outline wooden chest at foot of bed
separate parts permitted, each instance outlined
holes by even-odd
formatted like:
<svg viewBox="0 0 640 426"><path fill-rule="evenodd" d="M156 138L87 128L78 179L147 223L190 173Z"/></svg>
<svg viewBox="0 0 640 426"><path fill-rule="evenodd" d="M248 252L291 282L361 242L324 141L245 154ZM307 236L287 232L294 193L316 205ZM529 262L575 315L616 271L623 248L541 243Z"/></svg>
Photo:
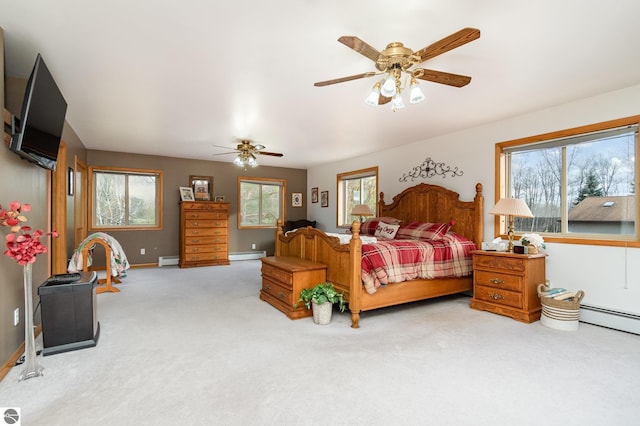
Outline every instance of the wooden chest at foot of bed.
<svg viewBox="0 0 640 426"><path fill-rule="evenodd" d="M265 301L284 313L291 319L295 319L312 316L312 311L306 308L303 302L297 309L294 307L300 295L302 289L309 288L326 281L326 265L293 257L270 256L262 259L262 288L260 292L260 299Z"/></svg>

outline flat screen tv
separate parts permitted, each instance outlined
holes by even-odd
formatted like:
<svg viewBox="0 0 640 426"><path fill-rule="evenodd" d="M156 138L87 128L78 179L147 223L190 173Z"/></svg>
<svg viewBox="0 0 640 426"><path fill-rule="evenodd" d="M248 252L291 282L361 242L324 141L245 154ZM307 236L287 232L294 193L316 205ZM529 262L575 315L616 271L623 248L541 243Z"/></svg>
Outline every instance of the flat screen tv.
<svg viewBox="0 0 640 426"><path fill-rule="evenodd" d="M46 169L55 170L58 152L67 110L67 104L50 72L40 54L38 54L33 69L26 86L20 119L14 119L12 125L12 134L10 149L26 159Z"/></svg>

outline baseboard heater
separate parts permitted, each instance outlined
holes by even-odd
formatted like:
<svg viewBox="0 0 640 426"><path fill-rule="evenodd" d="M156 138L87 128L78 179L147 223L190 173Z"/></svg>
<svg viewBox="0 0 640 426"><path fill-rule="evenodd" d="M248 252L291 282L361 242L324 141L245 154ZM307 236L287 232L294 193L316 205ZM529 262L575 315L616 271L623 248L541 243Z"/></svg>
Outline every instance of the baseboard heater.
<svg viewBox="0 0 640 426"><path fill-rule="evenodd" d="M266 251L252 251L248 252L241 252L229 253L229 261L250 260L258 259L266 256Z"/></svg>
<svg viewBox="0 0 640 426"><path fill-rule="evenodd" d="M179 256L160 256L158 259L158 266L160 267L172 265L178 265L179 263Z"/></svg>
<svg viewBox="0 0 640 426"><path fill-rule="evenodd" d="M600 307L588 305L580 305L580 321L586 323L605 327L640 335L640 315L626 312L618 311Z"/></svg>

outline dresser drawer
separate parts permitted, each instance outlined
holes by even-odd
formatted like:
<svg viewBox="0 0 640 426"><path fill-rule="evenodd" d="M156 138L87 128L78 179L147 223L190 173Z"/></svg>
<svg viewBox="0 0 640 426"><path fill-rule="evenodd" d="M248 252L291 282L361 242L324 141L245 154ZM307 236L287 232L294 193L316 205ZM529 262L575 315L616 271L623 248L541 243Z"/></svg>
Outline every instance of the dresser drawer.
<svg viewBox="0 0 640 426"><path fill-rule="evenodd" d="M227 220L217 219L206 220L204 219L193 219L191 220L185 220L185 228L227 228Z"/></svg>
<svg viewBox="0 0 640 426"><path fill-rule="evenodd" d="M201 228L185 228L185 238L194 237L206 237L227 236L227 228L207 228L209 229Z"/></svg>
<svg viewBox="0 0 640 426"><path fill-rule="evenodd" d="M268 265L263 264L262 271L263 276L279 282L290 286L293 281L293 277L292 273L275 268Z"/></svg>
<svg viewBox="0 0 640 426"><path fill-rule="evenodd" d="M185 254L206 253L212 253L227 252L227 246L223 244L219 244L217 245L199 245L185 246Z"/></svg>
<svg viewBox="0 0 640 426"><path fill-rule="evenodd" d="M262 290L270 295L283 302L288 306L292 306L295 302L293 299L293 295L291 289L288 289L282 286L279 282L272 280L268 277L263 277Z"/></svg>
<svg viewBox="0 0 640 426"><path fill-rule="evenodd" d="M185 254L185 262L195 262L213 260L222 260L227 258L227 254L225 250L224 252L217 252L195 253L189 253Z"/></svg>
<svg viewBox="0 0 640 426"><path fill-rule="evenodd" d="M185 246L196 245L224 244L226 245L227 241L226 236L205 236L207 237L199 236L190 236L186 237L184 242Z"/></svg>
<svg viewBox="0 0 640 426"><path fill-rule="evenodd" d="M516 273L522 273L526 270L525 263L525 259L520 258L475 255L473 258L473 265L474 269L487 269L485 268L507 270Z"/></svg>
<svg viewBox="0 0 640 426"><path fill-rule="evenodd" d="M480 270L475 270L474 275L475 284L479 285L515 291L522 291L523 287L523 280L521 276L497 272Z"/></svg>
<svg viewBox="0 0 640 426"><path fill-rule="evenodd" d="M523 304L522 293L506 290L499 289L499 288L476 285L474 289L474 298L480 300L497 304L518 308L522 308Z"/></svg>

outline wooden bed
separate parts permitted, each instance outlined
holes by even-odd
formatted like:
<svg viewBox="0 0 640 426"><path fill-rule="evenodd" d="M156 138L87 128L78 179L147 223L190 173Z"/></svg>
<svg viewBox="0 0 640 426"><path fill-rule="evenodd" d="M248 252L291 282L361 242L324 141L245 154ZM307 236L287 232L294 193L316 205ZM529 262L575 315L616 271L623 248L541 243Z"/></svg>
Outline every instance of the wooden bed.
<svg viewBox="0 0 640 426"><path fill-rule="evenodd" d="M428 280L420 279L391 284L381 287L373 294L367 293L364 289L361 278L361 253L362 241L359 236L360 222L354 222L352 229L352 238L348 244L341 244L338 238L329 236L320 230L308 227L284 235L280 221L276 232L275 255L301 258L327 265L327 281L331 282L340 291L344 291L349 304L353 328L359 328L360 313L364 311L473 290L472 276L457 278L447 278ZM451 230L470 239L480 248L483 237L483 205L482 184L476 184L476 194L473 201L464 202L459 200L459 194L440 186L422 183L406 189L394 197L390 204L385 204L384 193L380 193L377 215L381 217L387 216L400 219L404 222L415 221L442 223L454 222Z"/></svg>

